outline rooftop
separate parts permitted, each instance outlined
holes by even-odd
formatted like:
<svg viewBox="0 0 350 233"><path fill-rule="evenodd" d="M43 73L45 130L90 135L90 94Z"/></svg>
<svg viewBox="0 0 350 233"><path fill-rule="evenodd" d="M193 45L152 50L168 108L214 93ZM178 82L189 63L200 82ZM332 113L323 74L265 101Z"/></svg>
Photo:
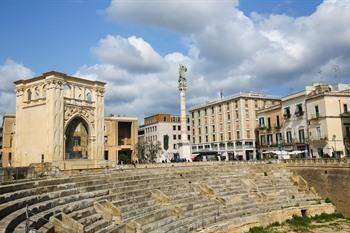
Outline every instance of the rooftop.
<svg viewBox="0 0 350 233"><path fill-rule="evenodd" d="M265 99L276 100L280 100L280 97L268 95L260 93L252 92L240 92L238 93L228 97L216 100L206 102L206 103L193 106L188 109L191 111L202 108L220 103L226 102L234 99L241 98L248 98Z"/></svg>

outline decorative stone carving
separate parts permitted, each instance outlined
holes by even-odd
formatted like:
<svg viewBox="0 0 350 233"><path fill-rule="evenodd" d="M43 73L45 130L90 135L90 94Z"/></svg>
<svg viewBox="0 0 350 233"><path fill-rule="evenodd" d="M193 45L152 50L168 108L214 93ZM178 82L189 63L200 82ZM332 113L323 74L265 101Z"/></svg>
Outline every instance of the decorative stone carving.
<svg viewBox="0 0 350 233"><path fill-rule="evenodd" d="M74 116L79 115L86 119L92 126L94 123L94 109L89 107L73 105L65 105L64 108L64 120L65 124Z"/></svg>

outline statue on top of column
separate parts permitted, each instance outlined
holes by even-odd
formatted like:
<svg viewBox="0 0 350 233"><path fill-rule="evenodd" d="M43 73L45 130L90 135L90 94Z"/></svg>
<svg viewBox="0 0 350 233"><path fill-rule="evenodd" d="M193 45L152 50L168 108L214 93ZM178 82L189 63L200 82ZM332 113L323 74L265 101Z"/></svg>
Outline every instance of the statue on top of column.
<svg viewBox="0 0 350 233"><path fill-rule="evenodd" d="M185 74L187 71L187 67L185 65L181 64L179 66L179 81L178 79L179 85L179 89L180 91L185 90L186 86L186 79Z"/></svg>

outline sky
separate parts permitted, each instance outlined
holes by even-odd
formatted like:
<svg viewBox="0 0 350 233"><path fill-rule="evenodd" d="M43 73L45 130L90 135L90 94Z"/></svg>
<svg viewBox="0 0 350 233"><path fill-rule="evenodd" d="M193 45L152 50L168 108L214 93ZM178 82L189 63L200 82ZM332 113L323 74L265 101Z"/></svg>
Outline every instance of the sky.
<svg viewBox="0 0 350 233"><path fill-rule="evenodd" d="M350 0L139 0L1 0L0 5L0 115L6 112L15 112L15 98L13 81L28 78L52 70L80 77L107 82L105 100L106 114L115 114L137 116L141 123L146 116L160 112L179 114L179 95L177 87L178 64L185 64L188 68L187 108L219 97L219 90L223 89L224 96L229 96L241 91L255 91L276 96L282 96L302 89L313 82L350 83Z"/></svg>

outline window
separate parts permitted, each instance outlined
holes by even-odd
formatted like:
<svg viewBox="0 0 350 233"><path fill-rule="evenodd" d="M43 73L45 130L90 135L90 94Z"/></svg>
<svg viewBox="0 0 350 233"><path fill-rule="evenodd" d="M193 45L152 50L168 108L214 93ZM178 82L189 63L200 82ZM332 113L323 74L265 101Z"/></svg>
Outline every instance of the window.
<svg viewBox="0 0 350 233"><path fill-rule="evenodd" d="M187 136L188 141L190 141L190 135Z"/></svg>
<svg viewBox="0 0 350 233"><path fill-rule="evenodd" d="M32 93L30 89L28 89L27 94L27 101L31 101L32 97Z"/></svg>
<svg viewBox="0 0 350 233"><path fill-rule="evenodd" d="M265 135L261 135L260 138L260 143L261 145L265 145L266 144L265 139Z"/></svg>
<svg viewBox="0 0 350 233"><path fill-rule="evenodd" d="M271 129L271 118L269 117L267 118L268 122L268 128Z"/></svg>
<svg viewBox="0 0 350 233"><path fill-rule="evenodd" d="M278 115L276 117L277 126L279 129L280 125L280 119Z"/></svg>
<svg viewBox="0 0 350 233"><path fill-rule="evenodd" d="M346 137L349 138L350 138L350 127L348 126L346 126Z"/></svg>
<svg viewBox="0 0 350 233"><path fill-rule="evenodd" d="M232 120L231 119L230 113L228 113L227 116L228 121Z"/></svg>
<svg viewBox="0 0 350 233"><path fill-rule="evenodd" d="M288 107L284 108L284 116L287 120L288 119L291 117L290 108L291 107Z"/></svg>
<svg viewBox="0 0 350 233"><path fill-rule="evenodd" d="M248 140L251 136L250 133L250 130L247 130L246 132Z"/></svg>
<svg viewBox="0 0 350 233"><path fill-rule="evenodd" d="M231 140L231 134L232 133L228 132L228 140Z"/></svg>
<svg viewBox="0 0 350 233"><path fill-rule="evenodd" d="M272 134L268 134L267 137L267 141L268 145L272 145Z"/></svg>
<svg viewBox="0 0 350 233"><path fill-rule="evenodd" d="M208 134L208 127L206 125L205 129L205 133Z"/></svg>
<svg viewBox="0 0 350 233"><path fill-rule="evenodd" d="M224 136L221 132L220 136L220 140L223 141L224 140Z"/></svg>
<svg viewBox="0 0 350 233"><path fill-rule="evenodd" d="M214 114L214 107L212 105L211 109L211 113Z"/></svg>
<svg viewBox="0 0 350 233"><path fill-rule="evenodd" d="M80 146L81 141L80 137L73 137L73 142L74 146Z"/></svg>
<svg viewBox="0 0 350 233"><path fill-rule="evenodd" d="M208 142L208 136L204 137L206 138L206 141L204 142Z"/></svg>
<svg viewBox="0 0 350 233"><path fill-rule="evenodd" d="M173 140L176 140L176 135L173 135Z"/></svg>
<svg viewBox="0 0 350 233"><path fill-rule="evenodd" d="M318 117L319 117L319 108L316 104L315 109L315 116Z"/></svg>
<svg viewBox="0 0 350 233"><path fill-rule="evenodd" d="M282 142L282 134L280 133L276 133L276 143L279 144Z"/></svg>
<svg viewBox="0 0 350 233"><path fill-rule="evenodd" d="M198 125L201 125L201 121L202 120L198 119Z"/></svg>
<svg viewBox="0 0 350 233"><path fill-rule="evenodd" d="M305 136L304 129L299 129L299 142L301 143L305 143Z"/></svg>
<svg viewBox="0 0 350 233"><path fill-rule="evenodd" d="M302 104L297 104L296 106L295 115L298 116L302 116L303 115L303 111Z"/></svg>
<svg viewBox="0 0 350 233"><path fill-rule="evenodd" d="M108 140L108 136L104 136L104 143L107 144Z"/></svg>
<svg viewBox="0 0 350 233"><path fill-rule="evenodd" d="M343 104L344 112L345 113L349 112L348 111L348 107L347 104Z"/></svg>
<svg viewBox="0 0 350 233"><path fill-rule="evenodd" d="M245 117L248 118L249 118L249 112L248 108L245 112Z"/></svg>
<svg viewBox="0 0 350 233"><path fill-rule="evenodd" d="M178 135L178 139L180 140L181 139L181 135Z"/></svg>
<svg viewBox="0 0 350 233"><path fill-rule="evenodd" d="M235 111L236 115L236 118L239 118L239 114L238 110Z"/></svg>
<svg viewBox="0 0 350 233"><path fill-rule="evenodd" d="M265 125L264 121L264 117L260 117L259 120L259 125L260 127L264 127Z"/></svg>
<svg viewBox="0 0 350 233"><path fill-rule="evenodd" d="M190 131L190 126L187 126L187 131Z"/></svg>
<svg viewBox="0 0 350 233"><path fill-rule="evenodd" d="M206 116L207 114L207 109L204 110L205 114Z"/></svg>
<svg viewBox="0 0 350 233"><path fill-rule="evenodd" d="M288 144L292 143L292 132L291 131L287 131L286 135L287 141L287 143L290 143Z"/></svg>
<svg viewBox="0 0 350 233"><path fill-rule="evenodd" d="M215 134L212 135L213 141L216 141Z"/></svg>
<svg viewBox="0 0 350 233"><path fill-rule="evenodd" d="M215 125L212 126L212 131L215 132Z"/></svg>
<svg viewBox="0 0 350 233"><path fill-rule="evenodd" d="M320 127L316 127L316 137L318 140L321 139L321 128Z"/></svg>
<svg viewBox="0 0 350 233"><path fill-rule="evenodd" d="M178 128L179 132L181 130L181 126L179 124Z"/></svg>
<svg viewBox="0 0 350 233"><path fill-rule="evenodd" d="M177 149L177 145L175 144L173 144L173 149L177 150L175 149Z"/></svg>
<svg viewBox="0 0 350 233"><path fill-rule="evenodd" d="M201 143L201 136L199 136L199 143Z"/></svg>
<svg viewBox="0 0 350 233"><path fill-rule="evenodd" d="M237 131L236 134L237 138L235 139L240 139L240 131Z"/></svg>

